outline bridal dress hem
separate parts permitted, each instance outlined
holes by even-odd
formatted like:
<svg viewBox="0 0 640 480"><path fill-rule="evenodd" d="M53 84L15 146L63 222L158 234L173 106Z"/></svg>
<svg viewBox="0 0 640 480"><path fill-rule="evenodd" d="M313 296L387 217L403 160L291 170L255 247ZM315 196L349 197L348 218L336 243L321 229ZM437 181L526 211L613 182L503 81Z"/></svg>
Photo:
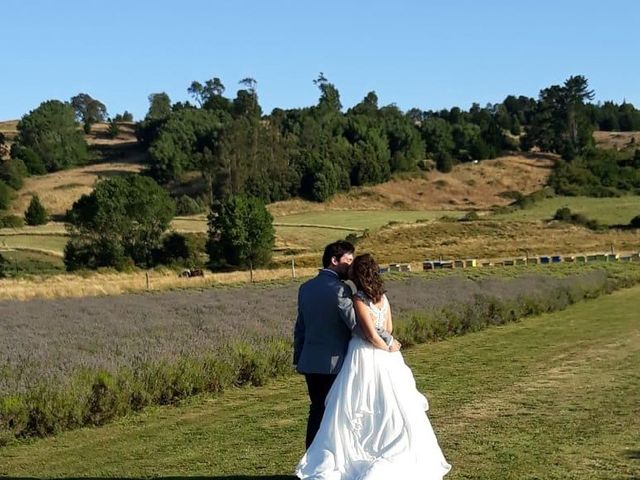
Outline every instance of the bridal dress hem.
<svg viewBox="0 0 640 480"><path fill-rule="evenodd" d="M393 478L400 480L440 480L451 468L444 457L426 413L428 406L427 399L417 390L412 372L405 363L400 352L390 353L375 347L355 334L350 341L344 364L326 398L323 420L315 439L298 464L295 473L299 479L322 480L386 480ZM369 303L370 310L378 322L388 305L386 298L381 310Z"/></svg>

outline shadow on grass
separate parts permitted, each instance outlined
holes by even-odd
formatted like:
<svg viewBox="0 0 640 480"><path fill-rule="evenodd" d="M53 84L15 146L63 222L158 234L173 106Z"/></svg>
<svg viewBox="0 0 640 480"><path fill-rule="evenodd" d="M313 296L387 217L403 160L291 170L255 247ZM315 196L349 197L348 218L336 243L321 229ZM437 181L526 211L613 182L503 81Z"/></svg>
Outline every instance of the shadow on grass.
<svg viewBox="0 0 640 480"><path fill-rule="evenodd" d="M636 460L640 460L640 450L630 450L625 452L625 457L629 459Z"/></svg>

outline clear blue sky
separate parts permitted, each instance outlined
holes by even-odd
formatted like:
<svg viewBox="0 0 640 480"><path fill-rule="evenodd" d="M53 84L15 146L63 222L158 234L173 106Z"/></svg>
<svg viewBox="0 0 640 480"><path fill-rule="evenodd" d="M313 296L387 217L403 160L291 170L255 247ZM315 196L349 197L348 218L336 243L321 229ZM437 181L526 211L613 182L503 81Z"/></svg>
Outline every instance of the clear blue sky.
<svg viewBox="0 0 640 480"><path fill-rule="evenodd" d="M382 1L226 0L3 0L0 4L0 44L3 48L0 72L0 120L18 118L48 99L66 100L82 91L105 103L111 115L128 109L138 120L147 113L149 93L166 91L173 101L190 99L186 90L192 81L220 77L227 88L225 95L234 97L240 79L248 76L256 79L260 102L266 114L275 107L294 108L315 104L319 94L312 81L322 71L338 89L346 109L361 100L369 90L376 91L381 105L396 103L403 111L415 106L424 110L456 106L467 109L475 100L481 104L500 102L508 93L537 97L539 90L578 73L587 76L598 100L630 101L640 108L640 0L603 1L579 0L441 0Z"/></svg>

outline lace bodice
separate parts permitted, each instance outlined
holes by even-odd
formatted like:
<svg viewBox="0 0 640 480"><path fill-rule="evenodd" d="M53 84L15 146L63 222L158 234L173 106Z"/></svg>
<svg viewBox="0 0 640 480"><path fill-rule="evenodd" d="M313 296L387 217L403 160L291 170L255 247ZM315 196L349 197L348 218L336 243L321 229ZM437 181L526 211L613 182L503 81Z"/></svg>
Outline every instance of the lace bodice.
<svg viewBox="0 0 640 480"><path fill-rule="evenodd" d="M376 330L383 330L384 328L386 316L386 312L388 308L388 301L386 295L383 295L382 301L382 305L379 309L364 292L359 291L355 294L362 299L365 304L369 309L374 320Z"/></svg>

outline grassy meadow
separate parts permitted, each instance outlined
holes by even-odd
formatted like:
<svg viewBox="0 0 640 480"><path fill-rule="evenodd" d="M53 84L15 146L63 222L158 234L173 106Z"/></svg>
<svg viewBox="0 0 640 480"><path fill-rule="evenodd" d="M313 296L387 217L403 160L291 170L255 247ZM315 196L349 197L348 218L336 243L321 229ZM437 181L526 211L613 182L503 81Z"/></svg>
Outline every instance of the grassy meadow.
<svg viewBox="0 0 640 480"><path fill-rule="evenodd" d="M418 387L430 400L429 415L444 453L454 468L446 479L558 479L602 480L638 478L640 470L640 446L637 435L640 428L640 334L636 315L640 305L640 286L571 306L562 312L544 315L431 344L424 344L404 351L405 360L414 372ZM0 449L0 474L9 478L156 477L231 479L294 479L290 475L302 453L308 400L302 376L289 376L259 388L235 388L215 397L204 395L190 399L175 407L155 407L100 428L84 428L50 438L19 443Z"/></svg>
<svg viewBox="0 0 640 480"><path fill-rule="evenodd" d="M571 209L572 213L580 213L605 225L628 225L631 219L640 214L640 196L628 196L609 198L577 197L557 197L545 199L535 203L532 207L515 211L505 214L497 214L496 218L507 220L550 220L559 208L567 207Z"/></svg>

